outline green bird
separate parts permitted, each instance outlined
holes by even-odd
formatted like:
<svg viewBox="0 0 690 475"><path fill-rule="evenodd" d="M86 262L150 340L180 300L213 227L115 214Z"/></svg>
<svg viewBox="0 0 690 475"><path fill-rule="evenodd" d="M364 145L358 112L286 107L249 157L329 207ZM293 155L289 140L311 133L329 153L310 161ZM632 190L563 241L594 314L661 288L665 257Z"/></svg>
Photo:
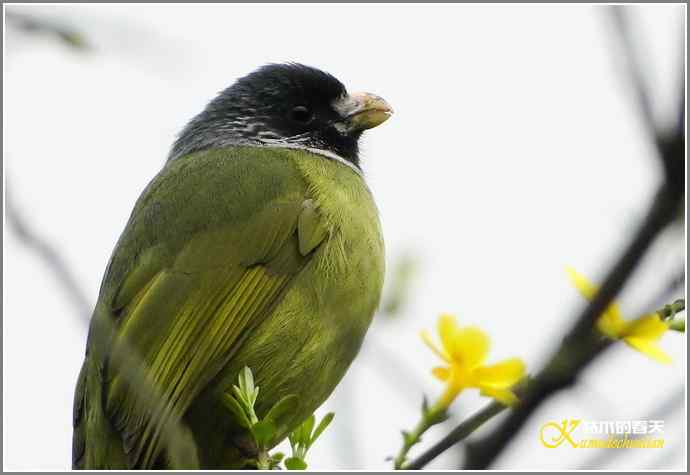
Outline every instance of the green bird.
<svg viewBox="0 0 690 475"><path fill-rule="evenodd" d="M255 407L259 418L284 396L297 395L297 405L277 421L278 433L270 446L274 446L318 408L334 389L357 354L380 300L384 271L384 245L377 209L360 167L358 142L363 132L384 122L393 112L383 98L367 93L348 94L341 81L317 69L293 63L267 65L244 77L222 92L181 131L163 168L142 193L108 263L92 317L83 366L79 374L74 403L73 468L82 469L240 468L257 453L247 430L241 427L223 402L244 366L250 367L261 390Z"/></svg>

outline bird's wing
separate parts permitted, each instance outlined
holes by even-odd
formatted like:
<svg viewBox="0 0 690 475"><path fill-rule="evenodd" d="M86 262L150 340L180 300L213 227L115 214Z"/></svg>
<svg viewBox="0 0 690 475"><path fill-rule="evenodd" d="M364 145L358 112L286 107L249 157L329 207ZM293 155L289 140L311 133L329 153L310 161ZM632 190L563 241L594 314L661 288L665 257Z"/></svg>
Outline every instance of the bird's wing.
<svg viewBox="0 0 690 475"><path fill-rule="evenodd" d="M326 226L319 216L298 177L283 176L284 193L276 193L275 169L261 170L250 164L251 187L224 193L231 196L213 196L214 192L223 193L212 185L219 182L218 169L229 165L211 160L213 164L199 173L204 163L196 163L193 171L171 173L177 191L174 201L166 200L167 186L152 184L142 198L130 221L132 237L118 245L118 249L134 246L136 258L124 273L115 256L109 273L120 277L112 288L108 318L115 320L117 327L109 342L110 349L105 374L105 412L122 435L128 464L133 467L150 468L155 464L163 446L161 434L169 422L179 420L201 390L227 363L239 346L262 320L268 317L295 275L303 268L327 234ZM180 243L171 238L156 241L147 230L137 233L135 216L142 217L149 229L157 229L162 225L183 233L188 220L206 224ZM162 396L163 404L154 408L146 391L138 391L127 376L126 367L136 363L142 360L146 379ZM195 193L206 194L208 199L223 201L231 210L218 208L188 194L189 202L180 202L179 195L200 177L211 182L210 189L197 189ZM225 187L237 185L236 171L226 180ZM189 217L196 203L206 216ZM285 186L285 179L295 179L299 186ZM262 179L256 175L264 172L272 174ZM189 178L190 173L200 175L193 179Z"/></svg>

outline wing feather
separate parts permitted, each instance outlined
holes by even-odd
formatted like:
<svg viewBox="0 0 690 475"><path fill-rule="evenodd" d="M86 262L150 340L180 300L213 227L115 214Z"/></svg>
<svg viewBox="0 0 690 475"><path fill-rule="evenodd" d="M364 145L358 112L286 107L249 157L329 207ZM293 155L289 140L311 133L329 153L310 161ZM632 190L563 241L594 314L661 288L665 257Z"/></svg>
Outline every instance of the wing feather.
<svg viewBox="0 0 690 475"><path fill-rule="evenodd" d="M166 425L179 420L198 394L227 362L243 336L247 334L267 316L292 278L311 257L299 254L299 240L295 225L288 228L293 234L286 239L283 235L283 246L265 262L248 266L241 264L218 267L186 274L178 270L159 272L148 282L132 304L128 304L118 338L128 342L134 341L145 356L147 364L146 372L152 382L161 389L166 403L160 413L152 414L146 403L136 396L124 379L116 377L110 383L109 400L114 402L110 407L121 427L129 435L128 456L132 467L153 467L161 453L161 434ZM179 295L168 299L173 288ZM292 217L295 224L298 218L296 214ZM265 246L267 253L273 246ZM117 373L117 368L111 368L112 372ZM282 238L276 234L273 239Z"/></svg>
<svg viewBox="0 0 690 475"><path fill-rule="evenodd" d="M326 234L308 196L308 189L297 169L283 158L255 157L252 150L208 152L168 164L139 200L108 267L94 319L110 319L115 331L95 332L92 368L104 368L98 371L91 370L86 396L100 399L105 414L122 439L122 450L129 468L154 468L165 464L163 439L166 426L179 422L195 398L229 361L237 350L279 302L292 280L310 260ZM89 450L89 438L96 438L101 428L100 422L86 429L87 469L120 464L122 458ZM124 365L141 364L145 379L162 397L162 404L147 400L145 392L133 387ZM77 438L75 460L80 463L81 440ZM304 210L310 214L299 219Z"/></svg>

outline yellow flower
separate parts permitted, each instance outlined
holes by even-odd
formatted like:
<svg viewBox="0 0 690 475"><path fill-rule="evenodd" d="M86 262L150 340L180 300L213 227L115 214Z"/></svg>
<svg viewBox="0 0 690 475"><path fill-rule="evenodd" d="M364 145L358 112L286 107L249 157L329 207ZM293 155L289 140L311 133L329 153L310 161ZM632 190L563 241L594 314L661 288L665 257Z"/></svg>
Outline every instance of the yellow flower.
<svg viewBox="0 0 690 475"><path fill-rule="evenodd" d="M478 388L482 395L491 397L506 405L513 405L518 401L516 395L509 389L525 376L525 364L518 358L509 359L494 365L482 366L488 354L490 344L488 336L475 326L459 327L453 316L444 314L440 316L438 323L438 333L442 344L441 348L435 345L428 331L421 331L421 337L430 349L448 365L432 369L432 374L442 381L446 382L446 389L439 402L444 407L448 407L461 391L466 388Z"/></svg>
<svg viewBox="0 0 690 475"><path fill-rule="evenodd" d="M671 358L658 346L658 341L665 332L669 329L669 325L661 319L657 313L642 316L632 321L626 321L623 317L617 302L612 302L597 321L596 326L597 330L607 337L616 340L621 339L630 346L638 351L659 362L667 364L671 362ZM573 284L583 297L591 301L599 289L571 267L567 267L566 270Z"/></svg>

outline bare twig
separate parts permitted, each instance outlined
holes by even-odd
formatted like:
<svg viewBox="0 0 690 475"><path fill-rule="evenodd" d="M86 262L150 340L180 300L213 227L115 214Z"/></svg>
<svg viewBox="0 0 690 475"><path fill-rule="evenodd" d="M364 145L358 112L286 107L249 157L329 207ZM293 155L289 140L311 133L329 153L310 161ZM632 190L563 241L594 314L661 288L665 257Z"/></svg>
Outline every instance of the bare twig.
<svg viewBox="0 0 690 475"><path fill-rule="evenodd" d="M631 8L626 6L609 6L607 10L617 31L617 38L621 45L624 53L623 59L629 83L633 90L634 96L638 106L639 113L650 139L654 144L661 159L669 186L684 181L685 162L684 157L684 139L681 149L676 149L679 144L677 138L679 134L684 136L685 122L685 71L684 54L682 54L679 71L678 92L678 108L676 114L675 129L669 133L659 130L655 123L650 98L644 83L643 67L641 66L633 44L631 29L630 14ZM681 51L684 51L684 42L681 37Z"/></svg>
<svg viewBox="0 0 690 475"><path fill-rule="evenodd" d="M439 442L415 460L404 466L405 469L421 469L432 460L449 448L463 441L484 423L501 412L505 407L496 402L489 405L463 422ZM586 341L579 344L587 350L599 354L608 348L614 342L597 336L591 333ZM656 311L662 319L669 318L675 313L683 310L685 306L684 300L680 299L672 304L664 306ZM544 376L537 376L537 378L525 381L514 389L524 405L524 398L528 391L532 391L533 384L543 384ZM559 367L571 357L570 348L561 348L561 354L549 370L556 372L559 371ZM673 401L675 405L677 398L672 398L655 411L649 412L655 416L668 409ZM659 416L652 419L659 419L663 417ZM681 390L681 403L683 394Z"/></svg>
<svg viewBox="0 0 690 475"><path fill-rule="evenodd" d="M581 371L611 345L609 343L593 336L592 329L596 319L607 307L623 286L656 236L672 219L681 197L669 192L670 188L664 188L657 196L648 216L635 237L607 277L602 287L580 316L560 347L551 359L549 364L536 376L534 383L529 388L519 407L489 436L469 445L466 468L475 469L483 469L488 467L520 430L531 414L545 401L557 392L574 384Z"/></svg>
<svg viewBox="0 0 690 475"><path fill-rule="evenodd" d="M644 70L640 63L638 56L634 54L635 48L632 37L631 31L631 27L628 9L621 6L612 6L608 8L609 17L614 27L618 33L618 40L624 53L621 58L626 75L629 79L629 85L633 91L633 95L637 103L640 118L643 122L643 126L646 132L650 134L649 139L655 142L658 140L652 106L647 91L645 84Z"/></svg>
<svg viewBox="0 0 690 475"><path fill-rule="evenodd" d="M465 439L476 431L486 422L507 408L505 405L495 400L459 424L445 437L423 453L414 460L408 463L404 463L401 468L405 470L419 470L449 448ZM522 398L526 390L532 382L532 378L527 376L511 388L517 398Z"/></svg>
<svg viewBox="0 0 690 475"><path fill-rule="evenodd" d="M656 237L676 217L683 200L684 193L685 163L684 159L685 141L684 106L673 134L667 137L658 132L650 116L649 102L637 68L631 67L630 71L640 107L640 111L652 136L665 171L665 181L658 191L644 221L628 246L607 275L601 289L578 318L547 366L537 375L518 408L490 435L468 446L468 457L465 468L482 469L489 467L521 429L532 413L543 403L559 391L572 385L584 368L608 348L610 344L594 336L592 330L596 320L620 291ZM634 64L634 56L628 36L628 30L620 10L614 9L615 18L629 58L628 64ZM684 104L684 93L679 100Z"/></svg>
<svg viewBox="0 0 690 475"><path fill-rule="evenodd" d="M489 420L503 411L507 407L502 404L494 401L476 413L471 416L456 427L446 436L418 457L402 467L406 470L418 470L422 468L438 456L454 445L464 440L470 435L479 427Z"/></svg>
<svg viewBox="0 0 690 475"><path fill-rule="evenodd" d="M83 36L78 31L66 26L50 20L19 13L11 12L7 12L6 17L7 23L13 25L22 30L32 33L42 33L53 36L61 41L71 48L77 50L85 50L89 47Z"/></svg>
<svg viewBox="0 0 690 475"><path fill-rule="evenodd" d="M35 251L44 262L49 272L53 274L73 302L82 321L88 322L91 307L65 260L54 246L29 225L15 206L13 199L6 199L6 214L10 227L24 244ZM137 354L123 339L119 338L111 356L119 361L118 368L133 390L138 391L139 399L144 402L154 418L160 414L165 414L167 403L158 389L149 379ZM173 417L164 421L161 430L164 446L170 449L168 453L174 468L197 468L196 449L191 432L179 419ZM112 333L116 330L109 319L97 319L93 323L100 325L102 332Z"/></svg>
<svg viewBox="0 0 690 475"><path fill-rule="evenodd" d="M7 222L24 245L34 250L52 272L58 283L63 289L74 306L77 313L87 322L89 321L92 305L81 288L63 256L45 239L39 236L29 225L14 205L14 199L11 198L9 190L6 190L6 214Z"/></svg>

